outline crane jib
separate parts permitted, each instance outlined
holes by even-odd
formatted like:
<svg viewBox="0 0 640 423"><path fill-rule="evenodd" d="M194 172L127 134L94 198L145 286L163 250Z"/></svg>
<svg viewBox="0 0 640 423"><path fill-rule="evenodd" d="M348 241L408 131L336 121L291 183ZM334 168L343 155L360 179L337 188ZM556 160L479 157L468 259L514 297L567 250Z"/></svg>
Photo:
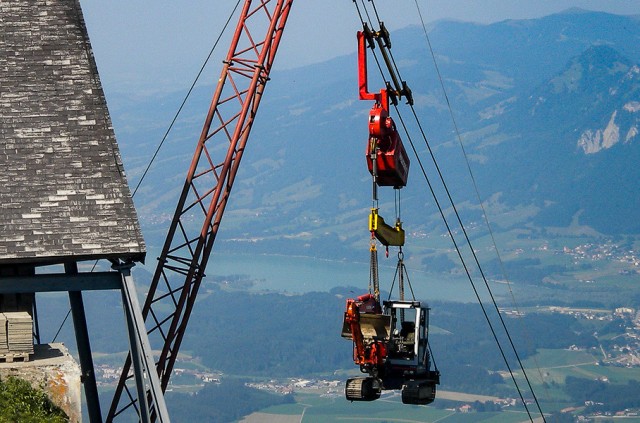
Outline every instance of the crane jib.
<svg viewBox="0 0 640 423"><path fill-rule="evenodd" d="M162 390L166 390L212 249L253 123L294 0L263 0L259 2L245 0L223 69L184 184L142 311L150 338L162 341L162 345L151 346L161 351L156 363ZM132 394L131 357L127 356L106 421L110 422L120 415L129 419L131 413L137 413L137 398ZM152 418L156 417L153 411L155 404L150 403ZM194 218L201 223L200 227L193 224ZM264 39L257 36L262 30Z"/></svg>

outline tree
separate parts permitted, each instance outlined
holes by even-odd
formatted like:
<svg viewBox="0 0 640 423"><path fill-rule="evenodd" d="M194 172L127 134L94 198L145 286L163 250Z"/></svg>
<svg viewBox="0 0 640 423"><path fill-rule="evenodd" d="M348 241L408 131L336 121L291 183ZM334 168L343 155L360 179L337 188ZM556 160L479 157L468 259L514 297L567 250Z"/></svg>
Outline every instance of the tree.
<svg viewBox="0 0 640 423"><path fill-rule="evenodd" d="M5 380L0 380L0 423L18 422L27 423L61 423L69 421L65 413L51 401L43 391L34 389L27 381L13 377L10 377Z"/></svg>

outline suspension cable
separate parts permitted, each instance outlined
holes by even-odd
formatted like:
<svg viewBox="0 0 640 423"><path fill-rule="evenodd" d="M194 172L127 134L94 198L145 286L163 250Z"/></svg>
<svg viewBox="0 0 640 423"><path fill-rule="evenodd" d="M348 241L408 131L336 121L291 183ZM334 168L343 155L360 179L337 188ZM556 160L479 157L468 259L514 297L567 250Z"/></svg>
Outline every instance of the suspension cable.
<svg viewBox="0 0 640 423"><path fill-rule="evenodd" d="M135 196L135 195L141 185L169 134L178 118L202 74L220 41L239 5L242 0L238 0L236 4L228 18L209 52L183 100L162 138L136 186L131 197Z"/></svg>
<svg viewBox="0 0 640 423"><path fill-rule="evenodd" d="M471 275L469 268L466 263L461 250L457 242L454 237L453 232L444 213L444 210L436 196L436 194L432 184L426 173L425 169L419 157L411 137L407 134L410 145L417 158L419 166L428 186L449 235L466 274L467 278L470 282L475 295L487 323L505 364L522 402L532 422L533 420L527 406L522 392L516 379L513 371L505 354L503 347L498 338L497 333L490 319L487 311ZM400 121L405 131L407 131L404 121L399 114ZM454 210L456 215L458 214L457 210Z"/></svg>
<svg viewBox="0 0 640 423"><path fill-rule="evenodd" d="M51 343L55 343L55 340L56 342L58 336L63 328L72 310L70 307L65 317L59 327L51 342Z"/></svg>
<svg viewBox="0 0 640 423"><path fill-rule="evenodd" d="M493 229L478 189L477 181L471 167L469 158L463 142L448 94L445 88L442 75L440 71L420 7L417 0L414 0L428 47L434 66L447 106L454 129L458 143L460 146L478 203L482 211L483 216L504 280L506 281L513 305L519 313L519 310L513 290L512 285L507 275L506 269L498 248ZM526 372L524 370L520 358L509 333L505 326L505 330L525 379L541 415L544 421L544 415ZM505 325L492 294L487 284L488 289L497 312L503 325ZM542 380L542 375L539 366L536 361L536 367ZM482 276L486 285L487 283L484 273ZM465 230L465 238L469 241ZM415 114L413 106L411 111ZM474 252L474 258L477 260Z"/></svg>
<svg viewBox="0 0 640 423"><path fill-rule="evenodd" d="M465 262L460 249L453 236L453 233L450 227L443 210L440 204L411 138L408 132L404 121L396 105L394 105L411 146L418 160L418 162L433 197L460 259L485 317L498 347L520 397L530 419L533 421L521 391L497 335L471 276L470 272ZM470 249L495 308L521 369L526 379L533 396L535 396L523 365L518 354L507 327L503 319L485 275L469 239L468 235L453 201L446 183L437 163L414 108L412 104L410 104L414 116L437 171L440 181L444 188L455 213L458 222L463 232ZM384 80L384 74L374 51L373 55ZM536 403L544 421L544 417L536 397ZM362 22L362 14L356 4L360 18ZM373 5L374 0L370 0ZM388 54L393 57L391 52Z"/></svg>
<svg viewBox="0 0 640 423"><path fill-rule="evenodd" d="M457 140L463 154L469 175L472 182L478 203L482 211L482 214L500 267L500 271L507 286L515 310L520 316L520 308L515 297L511 281L508 277L503 259L498 248L493 229L480 194L475 176L472 170L468 156L460 132L443 80L436 58L421 10L417 0L414 0L422 28L440 85L446 102ZM535 355L533 358L541 380L544 379ZM530 339L526 326L523 327L527 339Z"/></svg>
<svg viewBox="0 0 640 423"><path fill-rule="evenodd" d="M373 0L369 0L372 4L376 18L378 24L380 28L384 28L384 24L380 17L376 6L374 1ZM390 42L390 40L386 40L389 41L388 49L389 47L389 54L391 61L394 70L397 75L400 75L399 69L392 54L390 50L391 47ZM409 99L408 99L410 104L413 102Z"/></svg>
<svg viewBox="0 0 640 423"><path fill-rule="evenodd" d="M484 304L481 298L468 266L463 256L460 247L454 237L453 232L445 215L439 200L437 199L435 191L421 161L411 138L407 133L408 139L414 154L418 157L418 164L426 181L432 196L435 202L441 217L447 229L447 231L464 269L480 307L498 348L504 362L508 369L521 401L531 420L533 422L532 418L521 390L505 354L504 350ZM408 131L401 115L398 115L404 131ZM454 207L454 211L457 217L459 212Z"/></svg>

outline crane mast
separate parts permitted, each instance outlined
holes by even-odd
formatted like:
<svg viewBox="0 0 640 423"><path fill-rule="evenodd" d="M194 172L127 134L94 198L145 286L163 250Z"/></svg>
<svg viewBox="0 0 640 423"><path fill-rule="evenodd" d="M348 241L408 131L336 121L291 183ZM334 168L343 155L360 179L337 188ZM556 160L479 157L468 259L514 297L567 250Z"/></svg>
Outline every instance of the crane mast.
<svg viewBox="0 0 640 423"><path fill-rule="evenodd" d="M166 390L216 237L257 111L270 73L293 0L245 0L235 32L197 145L142 311L152 347L161 350L156 365L162 391ZM129 353L122 371L107 418L109 422L123 413L139 409L138 400L132 393L131 355ZM153 416L154 404L149 404Z"/></svg>

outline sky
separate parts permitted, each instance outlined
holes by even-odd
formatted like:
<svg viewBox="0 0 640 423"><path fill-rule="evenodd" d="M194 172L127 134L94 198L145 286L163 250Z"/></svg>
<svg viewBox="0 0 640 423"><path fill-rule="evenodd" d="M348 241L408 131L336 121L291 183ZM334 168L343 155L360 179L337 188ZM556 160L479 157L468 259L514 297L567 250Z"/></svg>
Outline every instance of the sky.
<svg viewBox="0 0 640 423"><path fill-rule="evenodd" d="M132 92L140 94L171 90L184 92L192 82L238 0L184 0L180 2L165 0L148 1L124 0L80 0L100 75L106 91ZM417 4L426 24L443 19L453 19L486 24L507 19L524 19L541 17L575 7L618 14L640 14L640 0L376 0L376 5L382 20L391 31L413 24L420 24ZM322 61L355 51L355 33L361 26L352 0L297 0L293 6L275 64L276 68L291 68ZM217 49L208 74L203 75L213 81L217 78L221 61L228 47L224 42ZM230 30L236 26L233 19Z"/></svg>

